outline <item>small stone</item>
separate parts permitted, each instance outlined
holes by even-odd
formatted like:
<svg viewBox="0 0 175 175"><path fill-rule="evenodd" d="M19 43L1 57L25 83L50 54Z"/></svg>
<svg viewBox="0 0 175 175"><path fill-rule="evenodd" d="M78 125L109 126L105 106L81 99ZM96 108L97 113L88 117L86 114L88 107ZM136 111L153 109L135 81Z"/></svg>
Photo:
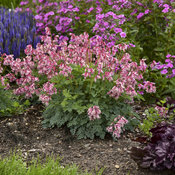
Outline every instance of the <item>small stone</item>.
<svg viewBox="0 0 175 175"><path fill-rule="evenodd" d="M121 152L122 150L119 148L117 148L117 151Z"/></svg>
<svg viewBox="0 0 175 175"><path fill-rule="evenodd" d="M122 149L125 151L127 151L127 148Z"/></svg>
<svg viewBox="0 0 175 175"><path fill-rule="evenodd" d="M91 144L85 144L84 147L88 148L90 145Z"/></svg>
<svg viewBox="0 0 175 175"><path fill-rule="evenodd" d="M6 124L10 129L14 130L17 130L17 126L16 123L9 122Z"/></svg>
<svg viewBox="0 0 175 175"><path fill-rule="evenodd" d="M31 152L35 152L39 150L37 149L31 149L27 151Z"/></svg>
<svg viewBox="0 0 175 175"><path fill-rule="evenodd" d="M139 133L140 132L138 128L136 128L135 131Z"/></svg>
<svg viewBox="0 0 175 175"><path fill-rule="evenodd" d="M8 126L12 126L14 124L10 122L9 121L6 125Z"/></svg>
<svg viewBox="0 0 175 175"><path fill-rule="evenodd" d="M37 141L39 138L40 137L37 137Z"/></svg>
<svg viewBox="0 0 175 175"><path fill-rule="evenodd" d="M120 166L116 164L115 167L115 168L119 169L120 167Z"/></svg>
<svg viewBox="0 0 175 175"><path fill-rule="evenodd" d="M81 157L83 155L79 154L78 153L77 157Z"/></svg>

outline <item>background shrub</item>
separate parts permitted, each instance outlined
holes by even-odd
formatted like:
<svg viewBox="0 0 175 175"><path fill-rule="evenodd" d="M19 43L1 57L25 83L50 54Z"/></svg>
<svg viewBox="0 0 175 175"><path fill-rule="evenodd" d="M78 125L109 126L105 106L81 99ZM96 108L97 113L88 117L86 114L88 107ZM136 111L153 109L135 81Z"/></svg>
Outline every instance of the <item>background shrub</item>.
<svg viewBox="0 0 175 175"><path fill-rule="evenodd" d="M13 9L17 7L17 5L18 7L21 1L22 0L7 0L9 1L5 0L1 0L0 2L0 6L1 6Z"/></svg>

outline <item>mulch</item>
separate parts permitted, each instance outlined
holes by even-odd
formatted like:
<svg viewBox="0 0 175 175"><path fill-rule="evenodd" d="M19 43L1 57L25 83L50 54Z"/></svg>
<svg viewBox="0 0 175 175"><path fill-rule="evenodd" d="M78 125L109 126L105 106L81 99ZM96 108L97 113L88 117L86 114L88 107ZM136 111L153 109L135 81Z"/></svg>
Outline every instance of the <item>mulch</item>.
<svg viewBox="0 0 175 175"><path fill-rule="evenodd" d="M130 150L134 145L134 147L143 146L143 144L136 141L138 136L139 132L131 133L124 133L118 141L114 141L112 137L108 136L103 140L97 138L93 140L86 139L78 140L70 134L69 130L65 127L60 128L44 129L43 130L41 122L42 120L42 109L43 109L41 105L37 105L32 107L27 111L21 115L10 117L0 117L0 156L3 157L9 156L10 150L15 151L13 150L20 151L25 161L29 162L32 158L36 158L39 154L43 161L48 155L58 156L61 158L60 162L62 166L69 164L76 164L80 170L85 171L91 172L95 175L101 168L104 168L103 175L171 175L175 174L175 172L167 171L163 171L159 172L147 170L139 168L136 162L131 158L130 154Z"/></svg>

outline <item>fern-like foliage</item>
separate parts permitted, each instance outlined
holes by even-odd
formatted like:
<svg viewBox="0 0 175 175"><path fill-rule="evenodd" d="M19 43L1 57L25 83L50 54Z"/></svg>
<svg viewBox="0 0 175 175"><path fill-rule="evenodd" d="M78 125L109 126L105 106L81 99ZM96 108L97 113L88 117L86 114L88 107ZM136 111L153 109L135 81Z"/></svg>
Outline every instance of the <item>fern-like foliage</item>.
<svg viewBox="0 0 175 175"><path fill-rule="evenodd" d="M134 116L134 112L133 114L132 109L127 103L122 102L118 102L115 100L111 98L109 98L108 104L104 104L107 102L103 98L99 101L100 107L102 111L101 118L98 120L89 120L86 109L84 112L80 113L73 109L75 104L71 103L67 103L67 108L64 112L64 108L60 102L63 97L61 94L54 96L51 103L49 104L43 114L44 120L42 123L44 128L53 127L55 126L60 127L64 125L66 125L70 130L71 134L76 136L78 139L87 138L94 139L94 137L99 137L103 140L107 132L106 129L112 121L116 116L121 115L126 116L126 117L130 122L130 124L126 126L127 129L132 130L136 124L137 123L138 124L136 119L133 119L128 116ZM72 104L73 107L71 107L71 104Z"/></svg>

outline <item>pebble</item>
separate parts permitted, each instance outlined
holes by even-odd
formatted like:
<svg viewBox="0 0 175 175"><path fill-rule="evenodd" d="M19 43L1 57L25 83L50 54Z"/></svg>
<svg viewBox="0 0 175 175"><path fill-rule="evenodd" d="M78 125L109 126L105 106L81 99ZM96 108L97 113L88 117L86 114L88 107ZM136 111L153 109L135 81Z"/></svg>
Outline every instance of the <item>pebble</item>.
<svg viewBox="0 0 175 175"><path fill-rule="evenodd" d="M17 126L16 123L9 122L5 124L11 129L16 130L17 130Z"/></svg>
<svg viewBox="0 0 175 175"><path fill-rule="evenodd" d="M115 167L115 168L119 169L120 167L120 166L116 164Z"/></svg>
<svg viewBox="0 0 175 175"><path fill-rule="evenodd" d="M119 148L117 148L117 151L121 152L122 150Z"/></svg>
<svg viewBox="0 0 175 175"><path fill-rule="evenodd" d="M84 147L86 147L86 148L90 146L90 144L85 144Z"/></svg>

